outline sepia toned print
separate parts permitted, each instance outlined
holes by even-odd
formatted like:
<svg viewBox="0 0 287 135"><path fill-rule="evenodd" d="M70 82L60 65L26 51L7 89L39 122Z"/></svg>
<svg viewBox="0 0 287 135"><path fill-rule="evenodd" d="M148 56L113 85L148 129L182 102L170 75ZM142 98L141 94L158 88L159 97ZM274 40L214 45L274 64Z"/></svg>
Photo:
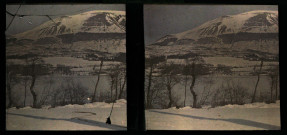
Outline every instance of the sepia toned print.
<svg viewBox="0 0 287 135"><path fill-rule="evenodd" d="M145 44L145 108L146 124L147 130L280 130L280 98L279 75L278 11L277 6L259 5L192 5L144 5Z"/></svg>
<svg viewBox="0 0 287 135"><path fill-rule="evenodd" d="M6 94L6 130L126 130L127 125L126 110L126 32L125 28L126 22L125 5L6 5Z"/></svg>

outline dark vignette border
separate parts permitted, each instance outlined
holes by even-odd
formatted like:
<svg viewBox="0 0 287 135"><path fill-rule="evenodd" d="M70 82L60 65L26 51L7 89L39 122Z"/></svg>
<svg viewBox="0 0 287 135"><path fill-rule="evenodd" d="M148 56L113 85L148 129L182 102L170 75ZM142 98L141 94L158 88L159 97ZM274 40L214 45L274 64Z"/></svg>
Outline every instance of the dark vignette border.
<svg viewBox="0 0 287 135"><path fill-rule="evenodd" d="M209 135L213 134L224 135L236 134L241 135L252 135L256 134L263 135L283 135L287 134L286 126L287 122L286 117L287 112L286 111L286 93L284 84L284 80L286 72L286 66L282 63L284 59L284 46L287 42L284 39L286 28L286 12L287 0L215 0L202 0L198 1L194 0L47 0L43 1L37 0L6 0L5 4L18 4L22 3L27 4L126 4L126 13L127 21L126 23L127 33L126 39L127 47L127 121L128 131L67 131L69 132L61 131L48 131L44 132L40 131L6 131L5 121L6 115L5 106L1 105L1 119L4 124L2 124L0 134L4 133L11 134L54 134L128 134L162 134L167 135L182 134L196 134ZM281 131L207 131L165 131L161 130L153 131L145 131L144 104L144 47L143 14L143 4L198 4L237 5L279 5L279 50L280 72L280 85L281 105L280 109L281 113ZM4 76L6 60L5 55L5 26L1 24L3 30L2 37L1 55L3 64L1 69L2 71L2 90L1 96L2 104L6 102L4 89L5 87L5 76ZM3 3L3 9L6 9ZM5 12L3 11L3 16L5 16Z"/></svg>

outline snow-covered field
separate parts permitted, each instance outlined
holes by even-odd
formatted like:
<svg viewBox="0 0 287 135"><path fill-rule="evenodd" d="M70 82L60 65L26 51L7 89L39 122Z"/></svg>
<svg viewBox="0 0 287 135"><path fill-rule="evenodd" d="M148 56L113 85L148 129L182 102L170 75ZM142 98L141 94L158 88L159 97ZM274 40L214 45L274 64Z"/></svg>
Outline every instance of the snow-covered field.
<svg viewBox="0 0 287 135"><path fill-rule="evenodd" d="M83 105L68 105L60 107L53 108L45 107L41 109L35 109L27 107L21 109L11 108L6 111L6 129L9 130L126 130L127 121L126 114L126 100L122 99L116 101L111 117L112 125L105 124L106 120L110 113L112 106L112 102L111 104L100 102L96 102Z"/></svg>
<svg viewBox="0 0 287 135"><path fill-rule="evenodd" d="M146 110L146 124L147 130L280 130L280 100L275 103L268 104L262 103L257 103L241 105L229 105L213 108L206 106L200 109L196 109L188 107L177 109L175 107L167 109L156 109ZM105 124L106 119L109 115L112 105L107 103L99 102L91 103L83 105L69 105L53 108L45 107L41 109L34 109L29 107L21 108L22 109L11 108L6 110L6 129L9 130L126 130L127 117L126 116L126 100L120 99L114 105L114 109L111 116L112 125Z"/></svg>
<svg viewBox="0 0 287 135"><path fill-rule="evenodd" d="M177 109L175 107L163 110L157 109L146 110L146 124L147 130L280 130L280 100L275 103L269 104L261 103L257 103L241 105L228 105L220 107L212 108L208 107L204 107L200 109L195 109L188 107Z"/></svg>

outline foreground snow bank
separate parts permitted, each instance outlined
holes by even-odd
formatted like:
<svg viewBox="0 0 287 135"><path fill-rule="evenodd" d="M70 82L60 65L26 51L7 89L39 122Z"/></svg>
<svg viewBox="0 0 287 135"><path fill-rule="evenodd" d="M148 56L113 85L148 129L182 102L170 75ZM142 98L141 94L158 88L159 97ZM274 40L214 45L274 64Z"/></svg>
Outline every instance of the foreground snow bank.
<svg viewBox="0 0 287 135"><path fill-rule="evenodd" d="M56 108L110 108L112 107L112 103L99 102L95 102L93 103L88 103L83 105L73 104L73 105L71 104L59 107ZM124 105L126 105L126 100L124 99L120 99L115 102L117 103L114 103L114 107L120 107Z"/></svg>
<svg viewBox="0 0 287 135"><path fill-rule="evenodd" d="M111 117L112 125L105 124L106 120L110 113L112 107L112 103L96 102L83 105L68 105L54 108L44 107L41 109L35 109L30 107L20 108L21 109L11 108L6 110L6 129L9 130L126 130L126 125L127 121L126 114L126 100L122 99L118 100L114 104L114 108Z"/></svg>
<svg viewBox="0 0 287 135"><path fill-rule="evenodd" d="M224 106L215 107L218 108L280 108L280 100L277 100L276 103L271 103L269 104L261 102L252 103L248 104L241 105L233 104L234 105L229 104ZM175 110L196 110L199 108L193 108L189 106L185 106L187 107L180 108L172 107L168 109ZM211 109L211 108L210 104L209 106L204 106L200 109Z"/></svg>
<svg viewBox="0 0 287 135"><path fill-rule="evenodd" d="M277 100L276 103L272 103L268 104L264 103L258 103L260 102L255 103L240 105L231 105L231 104L220 107L218 108L280 108L280 100Z"/></svg>
<svg viewBox="0 0 287 135"><path fill-rule="evenodd" d="M275 103L268 104L264 103L257 103L241 105L228 105L220 107L213 108L209 107L204 107L200 109L195 109L190 107L186 107L178 109L174 108L164 109L156 109L146 110L146 125L147 129L152 130L280 130L280 100Z"/></svg>

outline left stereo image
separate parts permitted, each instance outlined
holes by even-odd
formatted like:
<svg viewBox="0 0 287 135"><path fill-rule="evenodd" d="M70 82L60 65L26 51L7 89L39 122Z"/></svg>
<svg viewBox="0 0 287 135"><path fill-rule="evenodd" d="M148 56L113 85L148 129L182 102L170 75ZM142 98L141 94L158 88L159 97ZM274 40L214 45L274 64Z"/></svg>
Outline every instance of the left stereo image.
<svg viewBox="0 0 287 135"><path fill-rule="evenodd" d="M126 75L126 17L124 4L90 4L36 5L6 5L6 29L5 33L6 37L6 130L127 130L126 99L126 86L127 82Z"/></svg>

